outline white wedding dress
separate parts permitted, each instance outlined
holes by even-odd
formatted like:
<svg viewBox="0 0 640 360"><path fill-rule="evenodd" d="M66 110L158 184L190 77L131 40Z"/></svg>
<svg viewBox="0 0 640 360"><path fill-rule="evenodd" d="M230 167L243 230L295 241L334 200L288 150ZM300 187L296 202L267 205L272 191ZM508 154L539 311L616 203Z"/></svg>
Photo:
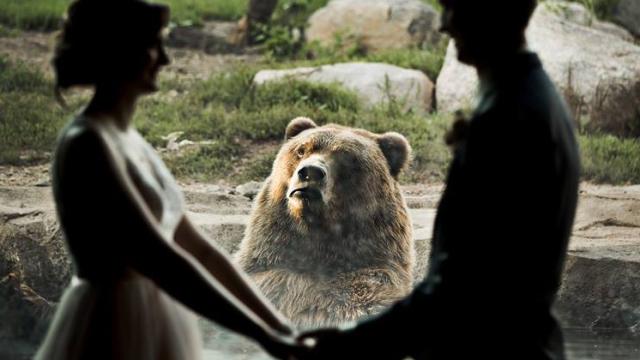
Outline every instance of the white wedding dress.
<svg viewBox="0 0 640 360"><path fill-rule="evenodd" d="M89 275L75 276L63 295L46 337L35 358L45 360L108 359L131 360L182 360L201 359L202 348L201 337L193 314L157 287L155 283L127 266L123 252L127 251L126 243L137 239L127 237L131 229L118 222L121 213L125 214L132 209L102 209L99 201L110 202L109 192L94 184L82 185L85 180L61 179L54 161L53 178L59 215L76 268ZM128 175L156 219L159 230L168 241L173 241L174 233L184 214L184 199L175 181L151 146L133 129L123 132L108 124L92 123L80 115L63 134L62 139L71 131L95 131L105 142L114 154L126 162ZM71 170L74 177L87 177L93 181L101 181L83 173L109 171L106 164L88 164L88 169ZM85 201L90 190L98 200ZM75 195L68 195L72 192L80 192Z"/></svg>

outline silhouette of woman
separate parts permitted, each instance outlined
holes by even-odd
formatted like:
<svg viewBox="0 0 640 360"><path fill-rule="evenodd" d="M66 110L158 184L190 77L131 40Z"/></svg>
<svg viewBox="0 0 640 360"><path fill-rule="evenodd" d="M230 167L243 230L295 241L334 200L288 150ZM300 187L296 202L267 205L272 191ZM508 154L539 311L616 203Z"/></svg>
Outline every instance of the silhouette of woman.
<svg viewBox="0 0 640 360"><path fill-rule="evenodd" d="M96 89L90 103L61 133L52 168L53 188L58 215L77 274L63 296L45 340L36 355L36 359L199 359L201 350L200 336L190 309L232 330L253 338L274 356L284 357L297 348L289 325L258 292L224 252L206 240L185 215L183 196L171 175L152 148L132 126L131 121L138 97L156 91L156 77L160 68L169 63L162 44L161 32L168 22L169 8L137 0L78 0L71 4L63 30L59 37L53 62L58 90L78 86L90 86Z"/></svg>

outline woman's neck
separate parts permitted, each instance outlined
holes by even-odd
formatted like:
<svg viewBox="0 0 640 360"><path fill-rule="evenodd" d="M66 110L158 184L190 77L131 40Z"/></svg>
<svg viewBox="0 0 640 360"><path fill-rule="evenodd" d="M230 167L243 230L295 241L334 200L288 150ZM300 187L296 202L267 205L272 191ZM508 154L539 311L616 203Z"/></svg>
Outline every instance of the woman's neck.
<svg viewBox="0 0 640 360"><path fill-rule="evenodd" d="M108 121L113 121L118 128L124 131L130 126L137 101L139 95L125 86L115 87L117 86L97 86L92 100L84 111L84 114L90 117L101 117Z"/></svg>

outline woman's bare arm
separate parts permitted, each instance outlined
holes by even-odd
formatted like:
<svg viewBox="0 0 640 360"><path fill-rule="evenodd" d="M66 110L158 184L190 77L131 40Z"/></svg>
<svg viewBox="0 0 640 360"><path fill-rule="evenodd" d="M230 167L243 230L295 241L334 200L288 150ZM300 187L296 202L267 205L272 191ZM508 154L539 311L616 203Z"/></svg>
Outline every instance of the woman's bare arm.
<svg viewBox="0 0 640 360"><path fill-rule="evenodd" d="M176 242L197 259L209 272L215 278L230 292L270 326L285 334L292 334L292 329L284 318L260 292L242 270L235 265L228 254L213 243L209 242L206 238L190 220L187 216L184 216L175 234Z"/></svg>
<svg viewBox="0 0 640 360"><path fill-rule="evenodd" d="M215 279L190 255L158 231L157 222L127 175L124 159L116 151L116 147L96 130L79 129L62 141L59 150L64 152L61 156L61 172L71 186L66 190L81 194L74 197L74 206L85 211L79 213L77 221L90 222L87 227L96 229L95 239L101 242L98 246L105 248L105 241L110 239L109 246L118 249L104 256L116 254L121 260L153 281L171 296L196 312L232 330L253 338L264 345L271 346L277 336L270 327Z"/></svg>

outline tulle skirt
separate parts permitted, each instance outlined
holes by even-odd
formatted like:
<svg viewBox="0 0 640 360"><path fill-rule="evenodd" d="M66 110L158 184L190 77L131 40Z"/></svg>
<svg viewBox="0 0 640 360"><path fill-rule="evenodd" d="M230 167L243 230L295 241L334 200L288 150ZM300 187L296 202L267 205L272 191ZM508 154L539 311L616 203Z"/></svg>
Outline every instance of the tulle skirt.
<svg viewBox="0 0 640 360"><path fill-rule="evenodd" d="M202 356L202 344L195 317L192 313L155 286L153 282L137 274L133 274L125 278L105 284L94 284L85 280L74 278L70 287L65 291L44 342L35 356L37 360L117 359L122 360L200 360Z"/></svg>

